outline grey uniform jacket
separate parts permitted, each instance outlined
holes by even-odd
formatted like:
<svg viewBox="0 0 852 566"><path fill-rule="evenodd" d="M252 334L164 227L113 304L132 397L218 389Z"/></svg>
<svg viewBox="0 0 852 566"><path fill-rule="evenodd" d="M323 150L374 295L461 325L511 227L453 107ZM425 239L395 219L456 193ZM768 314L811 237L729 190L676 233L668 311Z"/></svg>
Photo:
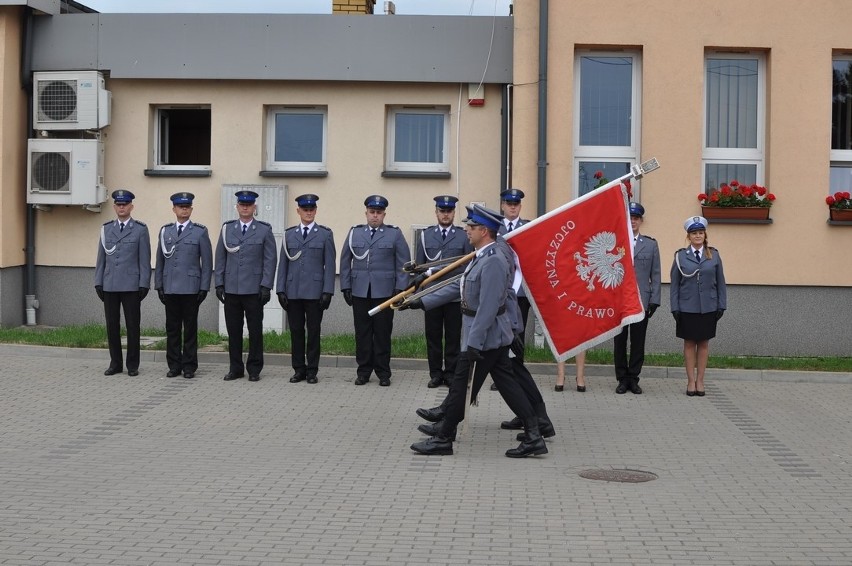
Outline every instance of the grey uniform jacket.
<svg viewBox="0 0 852 566"><path fill-rule="evenodd" d="M409 275L401 270L403 265L410 260L410 250L401 231L397 226L382 224L371 239L369 225L357 225L352 228L342 246L340 262L340 290L351 289L353 297L367 298L369 293L371 298L391 297L396 289L402 290L409 286Z"/></svg>
<svg viewBox="0 0 852 566"><path fill-rule="evenodd" d="M463 228L452 226L448 228L446 239L442 238L441 226L435 225L424 229L416 243L415 254L415 260L419 264L465 255L473 251L473 247L470 243ZM446 275L441 279L451 277L464 271L465 267L461 266ZM454 301L459 301L461 297L456 297Z"/></svg>
<svg viewBox="0 0 852 566"><path fill-rule="evenodd" d="M514 223L513 230L521 226L530 222L530 220L518 218ZM509 232L504 222L499 226L498 231L498 236L504 235ZM522 284L517 290L517 297L526 297L526 292Z"/></svg>
<svg viewBox="0 0 852 566"><path fill-rule="evenodd" d="M270 224L254 219L250 225L244 237L241 232L241 224L239 220L232 220L225 222L219 236L215 256L215 287L224 286L226 293L243 295L260 293L260 287L272 289L274 284L277 260L277 249ZM232 250L227 251L226 246Z"/></svg>
<svg viewBox="0 0 852 566"><path fill-rule="evenodd" d="M721 259L717 249L711 247L713 258L709 259L702 257L701 262L697 262L690 248L683 248L675 252L675 260L672 264L670 294L671 310L690 313L708 313L727 309L726 294L726 286ZM678 259L680 264L680 269L678 269Z"/></svg>
<svg viewBox="0 0 852 566"><path fill-rule="evenodd" d="M318 300L323 293L334 294L336 250L331 229L315 223L304 239L301 223L286 230L283 237L281 253L279 260L276 287L276 293L285 293L288 299L303 300Z"/></svg>
<svg viewBox="0 0 852 566"><path fill-rule="evenodd" d="M634 245L634 254L633 258L635 273L643 306L647 312L650 304L661 305L661 262L658 244L654 238L640 233Z"/></svg>
<svg viewBox="0 0 852 566"><path fill-rule="evenodd" d="M466 351L468 346L481 350L491 350L511 344L513 339L513 327L512 312L519 319L517 306L510 304L514 294L510 286L513 274L511 264L495 243L483 249L468 266L463 277L463 284L453 283L421 298L425 309L428 310L449 302L461 294L463 308L475 311L474 315L462 313L462 339L461 350Z"/></svg>
<svg viewBox="0 0 852 566"><path fill-rule="evenodd" d="M212 245L207 228L203 225L189 221L179 236L175 222L162 226L159 233L156 254L156 263L154 275L154 288L163 290L164 294L196 294L200 291L209 291L213 269Z"/></svg>
<svg viewBox="0 0 852 566"><path fill-rule="evenodd" d="M121 232L117 219L103 224L103 238L99 239L94 285L102 287L105 292L124 292L137 291L141 288L150 288L151 278L151 254L149 234L146 224L131 218L125 223L125 228Z"/></svg>

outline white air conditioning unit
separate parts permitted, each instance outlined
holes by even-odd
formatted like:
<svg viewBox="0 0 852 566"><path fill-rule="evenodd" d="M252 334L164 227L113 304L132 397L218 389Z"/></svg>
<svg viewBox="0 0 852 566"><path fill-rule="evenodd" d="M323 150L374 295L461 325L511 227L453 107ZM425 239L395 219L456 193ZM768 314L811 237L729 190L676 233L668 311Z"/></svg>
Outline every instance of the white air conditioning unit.
<svg viewBox="0 0 852 566"><path fill-rule="evenodd" d="M102 141L90 139L29 139L28 144L28 184L27 203L32 204L71 205L96 205L107 201L107 191L103 182L104 160L104 147Z"/></svg>
<svg viewBox="0 0 852 566"><path fill-rule="evenodd" d="M105 89L105 83L102 73L95 71L79 71L75 72L34 72L33 107L33 128L37 130L95 130L110 125L111 92Z"/></svg>

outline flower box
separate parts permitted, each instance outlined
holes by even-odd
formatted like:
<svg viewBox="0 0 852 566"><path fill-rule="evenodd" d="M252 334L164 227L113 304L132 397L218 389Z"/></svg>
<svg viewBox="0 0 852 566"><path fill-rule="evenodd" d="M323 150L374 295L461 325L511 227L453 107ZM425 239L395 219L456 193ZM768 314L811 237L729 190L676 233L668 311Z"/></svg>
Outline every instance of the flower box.
<svg viewBox="0 0 852 566"><path fill-rule="evenodd" d="M702 216L709 220L719 219L742 220L768 220L770 209L767 207L724 207L702 206Z"/></svg>
<svg viewBox="0 0 852 566"><path fill-rule="evenodd" d="M852 209L840 209L830 208L830 219L836 221L852 221Z"/></svg>

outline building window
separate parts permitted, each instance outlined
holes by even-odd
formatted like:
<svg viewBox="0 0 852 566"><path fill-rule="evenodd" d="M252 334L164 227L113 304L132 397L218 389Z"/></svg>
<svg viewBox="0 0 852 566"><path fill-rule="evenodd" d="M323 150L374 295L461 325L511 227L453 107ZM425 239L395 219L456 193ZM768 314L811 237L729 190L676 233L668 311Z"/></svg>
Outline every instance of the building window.
<svg viewBox="0 0 852 566"><path fill-rule="evenodd" d="M326 171L327 134L328 112L326 107L278 107L270 107L267 114L266 168L271 171L311 172Z"/></svg>
<svg viewBox="0 0 852 566"><path fill-rule="evenodd" d="M575 61L575 90L579 95L575 97L574 163L577 173L576 196L581 196L591 191L598 183L595 173L599 171L609 180L613 180L629 172L630 165L639 162L640 117L638 111L641 106L641 59L639 53L611 52L578 52ZM639 186L633 188L636 197Z"/></svg>
<svg viewBox="0 0 852 566"><path fill-rule="evenodd" d="M835 56L832 63L832 96L831 103L832 121L830 157L830 181L828 193L852 191L852 56Z"/></svg>
<svg viewBox="0 0 852 566"><path fill-rule="evenodd" d="M154 108L154 129L153 170L210 170L211 162L211 110L209 106L159 106Z"/></svg>
<svg viewBox="0 0 852 566"><path fill-rule="evenodd" d="M448 159L449 133L449 107L391 107L388 111L387 134L387 157L386 170L393 172L449 173Z"/></svg>
<svg viewBox="0 0 852 566"><path fill-rule="evenodd" d="M765 91L765 59L763 55L751 54L709 53L705 59L704 135L703 152L703 191L708 192L718 188L721 184L736 179L742 183L755 184L764 184Z"/></svg>

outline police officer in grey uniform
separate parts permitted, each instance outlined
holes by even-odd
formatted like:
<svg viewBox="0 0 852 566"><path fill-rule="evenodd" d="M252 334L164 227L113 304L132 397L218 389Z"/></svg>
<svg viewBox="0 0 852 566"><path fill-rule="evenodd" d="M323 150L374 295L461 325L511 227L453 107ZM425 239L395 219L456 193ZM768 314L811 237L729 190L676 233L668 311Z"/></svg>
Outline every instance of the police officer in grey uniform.
<svg viewBox="0 0 852 566"><path fill-rule="evenodd" d="M271 224L255 219L257 192L243 190L235 193L239 218L225 222L220 232L215 255L215 282L217 298L224 304L224 314L229 340L230 368L223 380L230 381L244 377L246 369L249 375L249 381L258 381L263 367L263 306L269 302L276 272L277 252ZM243 324L244 318L249 332L249 353L244 366L242 358Z"/></svg>
<svg viewBox="0 0 852 566"><path fill-rule="evenodd" d="M154 278L159 299L165 305L167 342L166 359L169 369L165 376L171 378L183 374L184 378L190 379L194 377L198 366L197 347L198 308L209 292L213 269L213 258L211 241L206 226L190 221L194 195L187 192L179 192L170 196L176 220L165 225L159 231Z"/></svg>
<svg viewBox="0 0 852 566"><path fill-rule="evenodd" d="M106 326L110 356L110 363L104 375L112 375L122 372L125 364L130 376L137 376L140 360L140 342L141 302L149 293L151 273L151 254L149 234L145 224L131 217L135 195L129 190L120 189L112 192L117 219L107 222L101 227L94 282L97 295L104 303ZM127 350L126 365L123 361L120 333L120 310L123 309L127 331Z"/></svg>
<svg viewBox="0 0 852 566"><path fill-rule="evenodd" d="M645 312L645 318L639 322L628 325L614 339L614 358L617 383L616 394L624 394L628 390L635 394L641 394L642 390L638 383L644 360L645 341L648 321L660 305L661 295L661 262L658 244L655 239L639 232L646 209L640 204L632 201L629 206L629 211L634 238L633 261L640 296ZM629 362L627 349L628 335L630 343Z"/></svg>
<svg viewBox="0 0 852 566"><path fill-rule="evenodd" d="M381 195L373 195L364 200L367 223L357 225L351 228L342 247L340 262L340 288L346 303L353 307L356 347L357 376L354 384L362 385L368 382L374 370L379 380L379 386L390 386L391 337L394 313L392 309L385 309L371 317L369 311L409 286L409 276L401 268L411 259L409 248L399 227L383 223L389 201Z"/></svg>
<svg viewBox="0 0 852 566"><path fill-rule="evenodd" d="M506 452L508 457L521 457L544 454L548 451L540 432L538 418L532 405L514 376L508 350L514 338L510 316L506 309L513 273L510 262L496 244L497 231L502 219L497 213L476 205L469 208L466 230L470 241L478 253L468 265L460 282L461 306L463 317L462 351L450 389L439 434L426 440L412 445L411 450L424 455L451 455L456 425L463 419L466 391L472 365L474 382L483 380L485 374L490 373L506 403L524 422L525 434L519 446Z"/></svg>
<svg viewBox="0 0 852 566"><path fill-rule="evenodd" d="M461 335L461 320L460 297L452 301L427 311L424 314L427 356L430 378L427 386L432 389L442 384L449 385L454 373L459 354ZM473 250L463 228L453 225L458 198L450 195L444 195L433 198L436 203L435 212L438 223L423 230L416 244L415 261L419 264L465 255ZM462 266L443 277L448 278L464 271Z"/></svg>
<svg viewBox="0 0 852 566"><path fill-rule="evenodd" d="M276 290L279 303L288 314L288 322L291 333L291 357L294 374L290 379L291 384L306 380L310 384L316 384L320 354L320 334L323 312L329 308L334 291L336 250L332 230L315 222L318 196L313 194L305 194L296 197L296 211L300 218L300 223L288 229L284 233L278 267Z"/></svg>

